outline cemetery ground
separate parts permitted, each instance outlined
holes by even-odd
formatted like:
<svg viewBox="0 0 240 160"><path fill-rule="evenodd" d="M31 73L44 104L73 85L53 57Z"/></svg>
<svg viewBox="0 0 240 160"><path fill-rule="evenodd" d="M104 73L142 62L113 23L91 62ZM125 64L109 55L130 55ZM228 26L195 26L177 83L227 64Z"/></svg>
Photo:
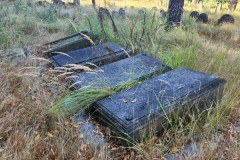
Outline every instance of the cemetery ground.
<svg viewBox="0 0 240 160"><path fill-rule="evenodd" d="M0 48L3 50L11 48L23 48L28 57L24 61L0 59L0 154L1 159L111 159L160 159L167 155L178 151L191 142L196 142L199 146L199 152L189 159L240 159L240 100L240 92L238 88L240 84L240 13L239 9L233 13L236 20L235 24L227 24L220 26L213 25L222 14L228 11L224 9L214 14L214 9L204 5L203 7L186 5L183 22L181 26L166 33L157 16L149 7L146 17L138 14L138 8L126 7L126 18L118 17L114 18L119 34L115 34L108 19L104 21L105 33L101 33L101 28L95 10L90 6L60 8L36 6L23 1L9 2L0 1ZM81 30L89 30L99 37L100 42L112 41L128 47L136 52L144 50L173 68L184 67L220 76L227 80L222 101L216 107L198 115L189 115L190 119L187 124L185 119L178 118L172 122L172 128L168 129L160 136L153 135L146 140L128 147L124 147L119 143L118 138L112 136L109 129L101 126L91 119L97 128L97 132L102 133L108 143L109 153L102 152L97 155L88 144L82 142L83 137L77 125L68 118L46 116L44 112L56 102L69 92L66 84L66 80L70 74L69 72L60 73L49 67L41 67L44 63L49 63L48 59L42 54L42 44L75 33ZM198 24L188 16L191 10L195 10L208 13L210 21L208 24ZM113 6L110 10L117 10L120 6Z"/></svg>

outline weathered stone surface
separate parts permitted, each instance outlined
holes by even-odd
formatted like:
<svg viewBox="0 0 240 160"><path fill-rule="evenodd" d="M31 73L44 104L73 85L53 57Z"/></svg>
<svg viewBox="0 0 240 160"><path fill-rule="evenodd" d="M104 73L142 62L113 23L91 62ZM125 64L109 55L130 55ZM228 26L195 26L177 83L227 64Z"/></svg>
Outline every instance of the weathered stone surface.
<svg viewBox="0 0 240 160"><path fill-rule="evenodd" d="M184 160L189 159L196 158L200 151L198 150L200 150L198 144L196 143L191 143L189 144L176 153L175 154L171 154L163 158L165 160Z"/></svg>
<svg viewBox="0 0 240 160"><path fill-rule="evenodd" d="M238 122L235 127L237 133L240 133L240 122Z"/></svg>
<svg viewBox="0 0 240 160"><path fill-rule="evenodd" d="M176 24L174 25L179 25L181 23L183 12L184 0L171 0L169 1L168 10L168 15L167 22L169 25Z"/></svg>
<svg viewBox="0 0 240 160"><path fill-rule="evenodd" d="M48 54L52 55L57 54L53 52L67 52L83 48L88 47L92 45L88 38L85 37L79 33L73 35L71 35L67 37L54 41L50 42L44 45L48 47L48 49L43 51L44 54ZM87 31L82 31L81 33L87 36L92 39L93 39L93 36Z"/></svg>
<svg viewBox="0 0 240 160"><path fill-rule="evenodd" d="M209 107L221 98L225 82L225 80L215 76L202 73L182 68L173 70L154 78L148 80L126 91L121 92L114 95L109 98L105 98L97 102L94 108L94 113L97 113L99 119L101 119L108 124L108 126L113 128L118 133L126 135L129 139L139 140L148 134L150 126L155 126L157 131L162 131L164 125L167 125L166 116L170 117L176 110L184 111L185 109L189 109L193 107L197 107L197 109L202 110Z"/></svg>
<svg viewBox="0 0 240 160"><path fill-rule="evenodd" d="M206 23L208 22L208 15L206 13L203 13L199 14L199 15L197 19L197 22Z"/></svg>
<svg viewBox="0 0 240 160"><path fill-rule="evenodd" d="M161 73L171 70L171 68L167 66L162 64L163 63L159 61L153 57L145 53L142 53L130 58L128 58L100 67L93 70L96 72L92 73L82 72L74 76L71 81L72 81L73 87L75 89L80 89L81 87L88 86L88 85L96 87L111 86L115 86L118 84L126 82L129 80L135 80L145 78Z"/></svg>
<svg viewBox="0 0 240 160"><path fill-rule="evenodd" d="M24 59L26 59L26 54L25 54L23 49L21 48L14 48L16 49L1 50L0 51L0 58L10 59L18 62Z"/></svg>
<svg viewBox="0 0 240 160"><path fill-rule="evenodd" d="M75 122L81 127L79 127L80 133L81 133L83 137L83 141L86 143L90 144L92 148L96 151L100 151L105 150L107 149L107 145L106 141L102 135L103 134L97 133L95 126L89 120L90 118L88 114L82 113L76 113L76 115L72 117Z"/></svg>
<svg viewBox="0 0 240 160"><path fill-rule="evenodd" d="M94 64L98 66L99 66L117 61L118 60L126 58L129 55L131 55L131 51L123 48L123 47L117 44L110 42L107 43L95 46L85 48L73 51L68 52L66 53L67 55L60 54L52 57L50 59L55 67L61 67L70 64L79 64L87 66L93 66L88 64L90 63Z"/></svg>
<svg viewBox="0 0 240 160"><path fill-rule="evenodd" d="M233 15L228 14L224 14L220 19L219 18L216 25L221 25L225 23L230 23L234 24L235 20L233 16Z"/></svg>

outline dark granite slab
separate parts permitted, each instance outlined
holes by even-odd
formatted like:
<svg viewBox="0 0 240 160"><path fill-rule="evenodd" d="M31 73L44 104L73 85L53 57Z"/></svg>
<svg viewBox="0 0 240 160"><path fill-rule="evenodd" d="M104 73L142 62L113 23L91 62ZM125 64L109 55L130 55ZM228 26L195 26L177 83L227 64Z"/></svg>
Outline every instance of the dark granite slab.
<svg viewBox="0 0 240 160"><path fill-rule="evenodd" d="M59 39L55 41L50 42L44 45L49 48L43 51L44 54L52 56L57 54L53 52L63 52L63 53L79 49L87 47L92 46L92 44L89 39L88 38L90 38L90 39L94 41L94 38L92 34L87 31L82 31L82 32L75 34L65 37L61 39ZM85 35L88 37L87 39L84 35ZM83 34L81 35L80 33L81 33Z"/></svg>
<svg viewBox="0 0 240 160"><path fill-rule="evenodd" d="M73 51L72 51L66 53L67 55L60 54L52 57L50 59L55 67L61 67L70 64L79 64L87 66L93 66L88 64L91 63L96 65L99 66L111 63L127 57L132 53L131 51L117 44L110 42L102 44L95 46L89 47Z"/></svg>
<svg viewBox="0 0 240 160"><path fill-rule="evenodd" d="M192 107L200 109L204 109L209 107L222 97L225 80L215 76L182 68L173 70L154 78L148 80L126 91L121 92L114 95L110 98L105 98L97 102L93 108L95 115L113 129L118 133L126 135L130 139L138 140L148 135L149 126L156 125L156 131L162 131L164 125L167 125L167 117L169 118L178 110L184 110L188 107Z"/></svg>
<svg viewBox="0 0 240 160"><path fill-rule="evenodd" d="M93 70L96 72L92 73L82 72L76 75L71 79L71 83L74 84L73 87L75 89L80 89L81 87L88 86L88 85L96 87L111 86L115 86L118 84L126 82L129 80L136 80L149 77L155 75L153 74L158 74L171 70L171 68L167 66L162 64L163 63L159 61L153 57L145 53L143 53L135 56L118 61L110 64L99 67Z"/></svg>

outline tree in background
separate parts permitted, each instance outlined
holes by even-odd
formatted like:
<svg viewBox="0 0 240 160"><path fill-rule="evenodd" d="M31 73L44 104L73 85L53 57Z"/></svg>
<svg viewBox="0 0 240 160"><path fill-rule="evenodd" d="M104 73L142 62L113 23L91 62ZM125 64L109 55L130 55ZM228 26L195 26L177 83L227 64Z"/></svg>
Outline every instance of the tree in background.
<svg viewBox="0 0 240 160"><path fill-rule="evenodd" d="M80 5L80 0L73 0L73 4L76 5Z"/></svg>
<svg viewBox="0 0 240 160"><path fill-rule="evenodd" d="M96 1L94 0L92 0L92 4L95 9L96 6Z"/></svg>
<svg viewBox="0 0 240 160"><path fill-rule="evenodd" d="M228 7L230 11L235 11L236 9L237 3L238 5L238 0L230 0Z"/></svg>

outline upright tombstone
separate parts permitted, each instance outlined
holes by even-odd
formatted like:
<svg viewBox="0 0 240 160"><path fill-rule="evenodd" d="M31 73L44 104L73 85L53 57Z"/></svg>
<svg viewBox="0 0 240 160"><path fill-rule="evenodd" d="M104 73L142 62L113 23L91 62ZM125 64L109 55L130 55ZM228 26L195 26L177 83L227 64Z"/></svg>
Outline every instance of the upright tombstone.
<svg viewBox="0 0 240 160"><path fill-rule="evenodd" d="M112 11L112 18L114 18L118 15L117 11Z"/></svg>
<svg viewBox="0 0 240 160"><path fill-rule="evenodd" d="M199 12L197 11L193 11L190 13L190 17L195 18L193 19L198 19L199 16Z"/></svg>
<svg viewBox="0 0 240 160"><path fill-rule="evenodd" d="M203 23L207 23L208 21L208 15L206 13L202 13L198 16L197 21L198 22Z"/></svg>
<svg viewBox="0 0 240 160"><path fill-rule="evenodd" d="M235 20L233 16L229 14L225 14L219 19L218 20L216 24L217 25L221 25L225 23L230 23L234 24Z"/></svg>
<svg viewBox="0 0 240 160"><path fill-rule="evenodd" d="M169 0L168 13L167 22L167 26L168 26L167 28L171 26L174 25L180 25L182 19L183 13L184 0Z"/></svg>
<svg viewBox="0 0 240 160"><path fill-rule="evenodd" d="M125 14L125 9L124 8L120 8L118 12L119 15L124 18L126 13Z"/></svg>
<svg viewBox="0 0 240 160"><path fill-rule="evenodd" d="M219 77L182 68L179 68L165 73L161 75L145 81L137 85L132 88L105 98L97 102L93 110L97 118L102 118L101 121L114 130L116 134L125 135L126 138L130 140L140 140L153 132L161 132L163 128L171 125L170 123L175 114L179 112L181 113L188 112L183 115L188 115L192 111L198 111L201 113L205 110L215 106L221 99L223 92L225 80Z"/></svg>
<svg viewBox="0 0 240 160"><path fill-rule="evenodd" d="M143 9L140 9L138 12L138 14L143 15L147 12Z"/></svg>

